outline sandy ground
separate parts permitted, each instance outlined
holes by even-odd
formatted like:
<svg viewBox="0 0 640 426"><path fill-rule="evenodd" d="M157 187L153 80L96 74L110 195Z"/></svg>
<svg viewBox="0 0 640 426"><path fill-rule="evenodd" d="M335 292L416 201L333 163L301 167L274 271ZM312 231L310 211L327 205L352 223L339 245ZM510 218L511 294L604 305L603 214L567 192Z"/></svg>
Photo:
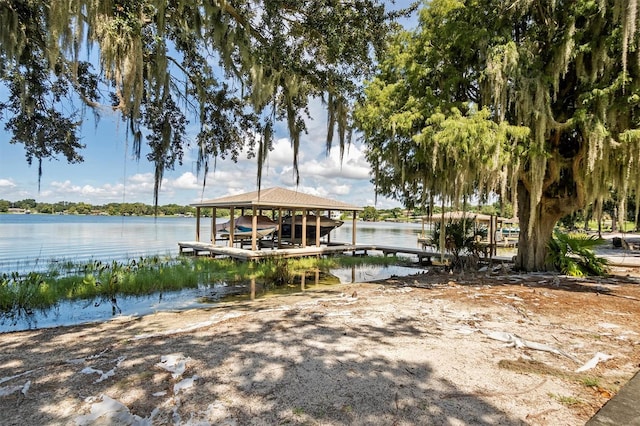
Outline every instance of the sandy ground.
<svg viewBox="0 0 640 426"><path fill-rule="evenodd" d="M203 310L164 313L80 326L0 334L0 423L4 425L132 424L229 425L262 424L352 425L404 425L427 424L464 425L583 425L640 367L640 279L635 271L618 269L607 279L575 279L549 274L517 275L500 266L486 272L458 275L437 271L375 283L346 285Z"/></svg>

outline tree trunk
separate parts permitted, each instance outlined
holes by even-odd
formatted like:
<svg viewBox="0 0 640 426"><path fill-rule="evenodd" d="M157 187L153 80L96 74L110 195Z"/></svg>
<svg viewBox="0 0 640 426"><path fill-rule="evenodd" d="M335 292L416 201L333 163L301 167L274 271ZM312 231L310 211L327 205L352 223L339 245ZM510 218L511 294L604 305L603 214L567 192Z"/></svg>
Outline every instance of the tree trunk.
<svg viewBox="0 0 640 426"><path fill-rule="evenodd" d="M518 249L515 264L516 269L526 271L544 271L553 267L547 264L547 259L548 243L552 235L554 227L560 218L567 214L554 202L549 202L543 198L539 204L531 207L530 196L529 192L523 184L519 182L518 187L519 222L520 230ZM530 212L533 207L536 210L533 218L534 224L529 235Z"/></svg>
<svg viewBox="0 0 640 426"><path fill-rule="evenodd" d="M592 214L592 209L588 208L585 208L584 211L584 226L583 230L586 232L589 231L589 221Z"/></svg>

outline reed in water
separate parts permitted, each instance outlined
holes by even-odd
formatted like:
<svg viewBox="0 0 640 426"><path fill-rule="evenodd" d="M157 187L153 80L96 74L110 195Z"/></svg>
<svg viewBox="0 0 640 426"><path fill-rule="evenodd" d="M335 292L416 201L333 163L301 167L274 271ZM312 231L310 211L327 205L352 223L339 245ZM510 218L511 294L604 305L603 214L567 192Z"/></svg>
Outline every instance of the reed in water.
<svg viewBox="0 0 640 426"><path fill-rule="evenodd" d="M275 258L259 262L242 262L231 259L219 259L191 257L165 258L155 256L122 262L115 261L107 262L95 261L77 264L70 261L59 263L52 262L46 272L8 273L0 275L0 315L10 316L16 313L48 309L63 300L84 300L113 301L120 296L137 296L160 292L174 291L222 282L241 282L249 278L277 284L287 284L297 275L309 270L326 272L332 268L363 265L395 265L408 264L407 260L395 257L370 256L365 257L338 256L326 258L279 259Z"/></svg>

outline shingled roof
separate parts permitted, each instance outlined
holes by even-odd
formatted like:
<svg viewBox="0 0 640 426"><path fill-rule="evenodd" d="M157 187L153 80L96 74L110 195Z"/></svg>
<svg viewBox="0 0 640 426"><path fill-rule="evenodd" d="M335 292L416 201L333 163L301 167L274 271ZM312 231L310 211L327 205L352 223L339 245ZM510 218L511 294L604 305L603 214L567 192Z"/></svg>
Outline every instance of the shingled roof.
<svg viewBox="0 0 640 426"><path fill-rule="evenodd" d="M363 211L362 207L352 205L339 201L311 195L279 187L275 187L247 193L203 201L199 203L190 204L191 206L198 207L239 208L285 208L331 210L350 211Z"/></svg>

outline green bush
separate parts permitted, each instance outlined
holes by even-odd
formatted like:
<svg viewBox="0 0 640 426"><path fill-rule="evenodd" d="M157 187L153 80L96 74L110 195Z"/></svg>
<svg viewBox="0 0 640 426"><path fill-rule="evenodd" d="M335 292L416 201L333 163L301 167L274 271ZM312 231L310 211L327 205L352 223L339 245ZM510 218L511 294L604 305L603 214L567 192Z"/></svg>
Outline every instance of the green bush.
<svg viewBox="0 0 640 426"><path fill-rule="evenodd" d="M461 257L464 254L479 256L479 248L478 239L483 239L487 237L487 228L476 228L474 222L474 218L469 217L460 220L450 221L445 224L445 250L453 254L452 268L462 268L463 263ZM431 241L434 246L439 247L440 241L441 223L436 223L432 234Z"/></svg>
<svg viewBox="0 0 640 426"><path fill-rule="evenodd" d="M557 270L567 275L574 276L586 276L590 275L603 276L608 272L607 265L607 260L596 256L593 251L595 247L603 243L602 239L584 234L568 234L556 231L548 244L548 248L547 261Z"/></svg>

